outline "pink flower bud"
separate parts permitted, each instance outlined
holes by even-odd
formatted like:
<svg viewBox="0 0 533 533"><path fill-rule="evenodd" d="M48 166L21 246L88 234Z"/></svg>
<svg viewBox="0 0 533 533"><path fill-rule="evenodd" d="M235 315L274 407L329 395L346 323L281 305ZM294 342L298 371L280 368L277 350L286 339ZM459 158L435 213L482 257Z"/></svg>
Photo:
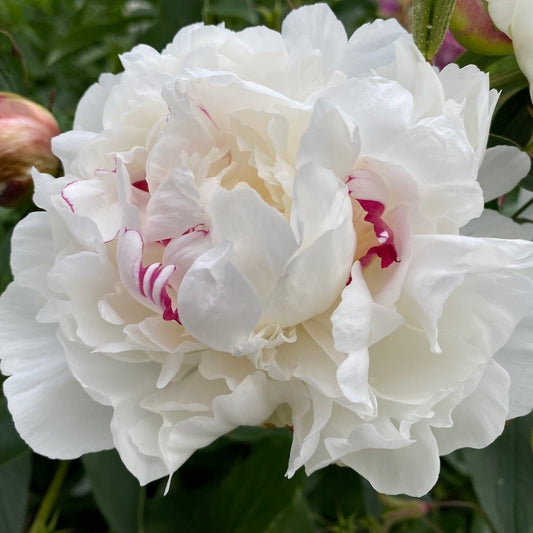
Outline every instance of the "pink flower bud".
<svg viewBox="0 0 533 533"><path fill-rule="evenodd" d="M513 49L511 41L509 37L495 27L488 12L487 6L487 2L483 0L457 0L451 20L450 29L457 41L471 51L477 53L485 55L505 55L513 53Z"/></svg>
<svg viewBox="0 0 533 533"><path fill-rule="evenodd" d="M16 94L5 92L0 92L0 205L12 207L23 203L31 193L31 169L34 165L39 171L53 174L57 173L59 166L59 160L51 153L50 139L60 133L59 126L51 113L36 103Z"/></svg>

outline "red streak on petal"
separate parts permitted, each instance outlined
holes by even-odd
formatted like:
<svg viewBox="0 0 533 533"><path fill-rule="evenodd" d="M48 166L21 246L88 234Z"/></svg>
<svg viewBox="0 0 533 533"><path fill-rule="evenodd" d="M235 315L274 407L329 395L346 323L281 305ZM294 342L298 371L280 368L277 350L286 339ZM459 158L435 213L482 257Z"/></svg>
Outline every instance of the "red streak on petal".
<svg viewBox="0 0 533 533"><path fill-rule="evenodd" d="M206 116L217 130L219 129L217 125L212 118L208 111L201 105L199 105L199 108L202 113Z"/></svg>
<svg viewBox="0 0 533 533"><path fill-rule="evenodd" d="M203 235L207 235L209 232L208 228L202 223L201 223L189 228L184 232L183 231L182 235L186 235L195 232L199 232L205 234Z"/></svg>
<svg viewBox="0 0 533 533"><path fill-rule="evenodd" d="M177 322L181 325L178 310L173 310L171 299L167 292L167 287L168 281L175 270L175 266L169 265L165 267L160 263L153 263L145 267L138 263L137 280L139 293L144 297L150 300L161 308L163 312L163 319L169 321L173 320ZM125 231L135 231L125 228Z"/></svg>
<svg viewBox="0 0 533 533"><path fill-rule="evenodd" d="M133 186L140 190L145 192L149 192L149 190L148 183L146 179L142 180L140 180L133 183Z"/></svg>
<svg viewBox="0 0 533 533"><path fill-rule="evenodd" d="M394 243L394 235L393 231L385 222L382 217L386 207L380 202L372 200L366 200L356 199L361 206L367 213L364 220L372 224L379 244L369 249L365 255L359 260L364 267L369 264L373 255L379 256L381 263L381 268L386 268L395 262L399 262L397 250Z"/></svg>
<svg viewBox="0 0 533 533"><path fill-rule="evenodd" d="M65 190L71 185L77 182L73 181L69 183L62 189L61 194L62 199L65 201L73 213L75 212L75 209L73 203L69 200L65 194Z"/></svg>

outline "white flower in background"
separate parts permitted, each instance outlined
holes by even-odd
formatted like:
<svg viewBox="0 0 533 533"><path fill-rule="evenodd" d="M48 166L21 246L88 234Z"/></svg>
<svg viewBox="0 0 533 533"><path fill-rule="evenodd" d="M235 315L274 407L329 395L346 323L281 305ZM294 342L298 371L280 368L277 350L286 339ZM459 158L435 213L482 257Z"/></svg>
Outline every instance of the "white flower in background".
<svg viewBox="0 0 533 533"><path fill-rule="evenodd" d="M161 54L143 45L122 56L124 73L104 76L81 98L73 130L54 139L54 151L62 160L67 176L57 179L35 172L35 201L43 210L24 219L14 232L12 264L15 279L0 300L2 372L6 374L5 391L18 431L39 454L67 458L113 446L142 484L172 473L195 451L240 425L288 425L295 430L287 474L303 466L310 473L331 463L345 464L363 474L381 492L420 495L431 489L439 473L439 456L462 446L484 447L499 435L507 418L526 413L533 405L531 338L525 333L533 302L533 243L461 236L458 230L483 212L482 186L495 196L513 187L529 170L529 158L509 146L484 151L497 93L489 90L487 76L474 67L450 65L440 72L425 63L408 34L393 20L364 25L348 41L342 25L324 4L292 11L280 34L261 27L238 32L199 24L183 28Z"/></svg>
<svg viewBox="0 0 533 533"><path fill-rule="evenodd" d="M506 34L512 39L514 51L520 68L529 81L530 85L530 93L533 100L533 56L533 2L530 0L488 0L488 8L492 19L497 28Z"/></svg>

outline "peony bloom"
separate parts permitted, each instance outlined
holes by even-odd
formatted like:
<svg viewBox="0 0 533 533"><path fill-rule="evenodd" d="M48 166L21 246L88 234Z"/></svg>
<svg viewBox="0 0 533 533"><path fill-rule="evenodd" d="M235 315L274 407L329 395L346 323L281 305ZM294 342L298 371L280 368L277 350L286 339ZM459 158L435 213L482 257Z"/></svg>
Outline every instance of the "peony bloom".
<svg viewBox="0 0 533 533"><path fill-rule="evenodd" d="M514 51L519 65L522 71L529 81L531 98L533 99L533 34L532 30L533 24L533 2L530 0L488 0L488 7L490 15L496 27L502 31L512 39Z"/></svg>
<svg viewBox="0 0 533 533"><path fill-rule="evenodd" d="M105 75L80 99L73 130L54 139L53 146L67 173L57 180L35 171L35 203L44 210L31 214L14 230L12 264L15 279L0 300L0 343L6 395L19 433L38 453L67 458L115 446L127 466L143 484L175 472L192 453L240 425L290 426L294 430L287 475L303 466L309 473L335 462L360 471L380 492L424 495L438 479L439 456L462 446L484 447L501 433L506 419L526 413L533 405L533 365L527 328L533 318L533 244L523 241L459 235L459 229L483 213L483 187L490 199L512 188L529 170L529 157L510 147L485 148L497 94L489 89L487 76L474 67L447 66L440 72L425 62L408 35L395 20L379 21L359 28L350 39L326 4L296 9L285 19L281 34L259 27L238 32L198 24L183 28L161 54L143 45L122 56L123 74ZM497 214L488 215L496 229L502 224Z"/></svg>
<svg viewBox="0 0 533 533"><path fill-rule="evenodd" d="M11 206L30 198L32 182L31 175L31 167L35 166L45 173L56 173L59 166L59 159L51 152L50 139L60 133L57 122L51 113L41 106L21 96L12 93L0 92L0 205Z"/></svg>

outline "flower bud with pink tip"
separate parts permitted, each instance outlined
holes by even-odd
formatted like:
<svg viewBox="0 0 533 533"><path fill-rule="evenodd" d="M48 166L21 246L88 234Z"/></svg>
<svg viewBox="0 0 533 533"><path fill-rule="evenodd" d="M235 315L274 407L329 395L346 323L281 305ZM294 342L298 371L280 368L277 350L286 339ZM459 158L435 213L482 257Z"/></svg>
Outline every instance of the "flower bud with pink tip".
<svg viewBox="0 0 533 533"><path fill-rule="evenodd" d="M452 17L450 25L450 29L457 41L471 51L477 53L485 55L505 55L513 53L513 49L512 42L506 34L498 30L494 24L488 11L487 2L484 0L457 0Z"/></svg>
<svg viewBox="0 0 533 533"><path fill-rule="evenodd" d="M51 152L50 139L60 133L59 126L51 113L38 104L16 94L5 92L0 92L0 206L14 206L19 205L27 199L32 190L31 169L34 166L43 172L54 174L59 170L59 160Z"/></svg>

